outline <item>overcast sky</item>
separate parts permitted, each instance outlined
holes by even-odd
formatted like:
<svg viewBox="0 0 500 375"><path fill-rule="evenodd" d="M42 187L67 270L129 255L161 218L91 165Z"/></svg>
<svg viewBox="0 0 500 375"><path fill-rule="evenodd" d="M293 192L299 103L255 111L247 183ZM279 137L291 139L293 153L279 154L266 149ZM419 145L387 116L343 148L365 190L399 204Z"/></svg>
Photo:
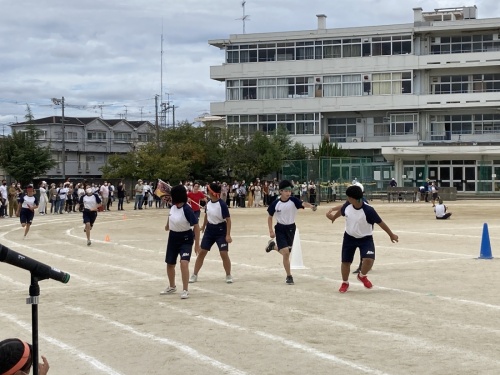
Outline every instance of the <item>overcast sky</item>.
<svg viewBox="0 0 500 375"><path fill-rule="evenodd" d="M208 67L223 64L224 52L207 44L209 39L228 38L230 34L242 33L242 0L83 0L0 0L0 123L3 133L11 132L8 123L24 121L27 102L36 118L61 114L61 108L52 104L51 98L65 98L65 115L75 117L102 116L109 119L127 116L129 120L146 120L154 121L154 95L162 95L164 101L176 106L176 121L187 120L191 122L196 117L209 112L211 102L224 100L224 84L210 80ZM480 0L464 4L462 0L436 0L246 0L246 34L254 33L317 29L317 14L327 14L327 28L363 26L413 22L413 7L422 7L425 12L436 8L478 5L478 18L500 17L500 0ZM163 81L161 77L161 40L163 32Z"/></svg>

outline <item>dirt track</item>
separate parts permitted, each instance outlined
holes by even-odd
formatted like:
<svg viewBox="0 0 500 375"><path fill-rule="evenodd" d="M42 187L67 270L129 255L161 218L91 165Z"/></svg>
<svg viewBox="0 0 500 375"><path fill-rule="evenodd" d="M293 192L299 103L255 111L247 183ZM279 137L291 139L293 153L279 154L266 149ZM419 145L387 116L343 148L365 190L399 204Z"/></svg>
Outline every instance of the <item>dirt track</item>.
<svg viewBox="0 0 500 375"><path fill-rule="evenodd" d="M500 256L500 248L495 248L500 236L499 201L450 201L451 220L439 221L434 219L430 205L423 203L384 203L377 201L373 204L384 220L400 238L399 244L392 244L385 232L376 227L377 260L370 278L375 286L368 291L352 276L350 291L343 295L337 292L340 284L340 247L344 225L343 218L332 225L324 216L328 205L321 205L316 213L306 209L297 216L303 262L307 269L294 271L295 286L286 286L280 256L275 252L266 255L263 248L267 242L267 214L264 209L231 209L233 227L230 254L233 265L234 284L226 284L218 252L214 249L208 256L195 284L190 284L190 298L182 301L178 294L160 297L159 293L166 285L164 256L167 234L164 227L168 210L133 211L129 204L124 212L113 211L100 214L92 232L93 244L87 248L80 214L36 216L28 239L23 241L18 219L0 220L0 243L16 251L70 273L72 278L67 285L51 280L42 281L39 310L40 352L48 357L51 366L50 375L117 374L400 374L500 374L500 318L500 263L498 259L478 260L484 222L488 225L493 254ZM28 271L0 263L0 330L2 338L17 336L30 341L31 309L25 302L30 280Z"/></svg>

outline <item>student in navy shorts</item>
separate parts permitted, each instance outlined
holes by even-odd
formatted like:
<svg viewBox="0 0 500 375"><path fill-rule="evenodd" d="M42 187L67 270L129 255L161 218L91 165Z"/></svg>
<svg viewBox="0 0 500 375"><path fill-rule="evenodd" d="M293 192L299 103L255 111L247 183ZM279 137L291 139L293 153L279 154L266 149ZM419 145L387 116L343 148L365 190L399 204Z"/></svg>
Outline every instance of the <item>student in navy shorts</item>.
<svg viewBox="0 0 500 375"><path fill-rule="evenodd" d="M372 234L374 224L378 224L389 236L392 242L398 242L398 238L382 220L373 207L363 201L363 191L359 186L353 185L346 189L347 202L338 210L339 206L332 208L326 215L333 223L338 217L343 216L346 218L345 230L342 247L342 255L341 272L343 281L339 290L340 293L345 293L349 287L349 280L350 267L353 260L356 249L359 248L362 261L360 273L357 276L358 280L362 282L365 287L369 289L373 286L366 276L371 269L375 259L375 247Z"/></svg>
<svg viewBox="0 0 500 375"><path fill-rule="evenodd" d="M101 200L97 194L93 193L93 189L91 187L87 187L85 191L85 195L81 196L79 201L80 207L83 207L83 222L85 225L84 232L86 233L87 241L87 245L90 246L91 245L90 234L91 229L92 229L97 217L98 209L101 205Z"/></svg>
<svg viewBox="0 0 500 375"><path fill-rule="evenodd" d="M200 235L199 221L191 206L187 205L188 199L188 193L183 185L176 185L171 191L172 204L165 230L170 231L168 239L165 261L167 265L166 268L169 285L160 295L172 294L176 291L175 276L175 269L177 258L180 258L180 266L183 288L180 298L186 300L189 296L188 288L189 278L189 264L192 252L193 244L195 244L195 251L198 255L200 251L199 241Z"/></svg>
<svg viewBox="0 0 500 375"><path fill-rule="evenodd" d="M301 201L292 195L292 184L289 180L284 180L279 183L279 199L274 200L269 206L267 210L269 214L268 221L269 234L271 238L266 248L266 253L276 249L283 257L283 265L287 276L285 281L287 285L292 285L295 283L291 274L290 261L290 252L291 252L296 229L295 218L298 209L311 208L315 211L317 207L310 203ZM273 217L275 217L277 222L273 231Z"/></svg>
<svg viewBox="0 0 500 375"><path fill-rule="evenodd" d="M22 226L25 230L24 234L24 238L26 238L33 220L34 216L34 210L38 208L38 199L34 195L34 190L33 185L29 185L25 187L26 194L21 196L19 199L18 209L19 211L15 214L20 217L20 222Z"/></svg>
<svg viewBox="0 0 500 375"><path fill-rule="evenodd" d="M219 253L221 258L226 275L225 281L229 284L233 282L231 271L231 262L228 253L228 244L233 241L230 235L231 229L231 221L228 207L224 201L220 198L221 186L214 182L209 185L207 189L210 199L205 206L206 212L201 229L204 233L201 243L201 250L196 260L193 274L192 274L188 282L192 283L197 282L198 274L203 265L204 260L213 245L216 243L219 249Z"/></svg>

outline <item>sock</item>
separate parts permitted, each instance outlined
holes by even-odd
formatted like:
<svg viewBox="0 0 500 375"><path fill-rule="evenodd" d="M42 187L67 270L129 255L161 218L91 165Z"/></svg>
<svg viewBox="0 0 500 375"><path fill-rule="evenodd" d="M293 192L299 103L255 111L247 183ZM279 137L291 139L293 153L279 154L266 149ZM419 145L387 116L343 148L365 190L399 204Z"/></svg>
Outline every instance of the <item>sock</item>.
<svg viewBox="0 0 500 375"><path fill-rule="evenodd" d="M359 274L360 278L366 277L366 275L365 275L360 272Z"/></svg>

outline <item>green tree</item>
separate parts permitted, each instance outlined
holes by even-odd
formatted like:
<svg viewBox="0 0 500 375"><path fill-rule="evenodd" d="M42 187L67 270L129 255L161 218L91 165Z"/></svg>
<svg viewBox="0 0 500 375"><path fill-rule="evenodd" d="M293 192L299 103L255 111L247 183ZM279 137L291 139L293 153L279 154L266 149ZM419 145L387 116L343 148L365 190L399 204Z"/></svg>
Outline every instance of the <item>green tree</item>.
<svg viewBox="0 0 500 375"><path fill-rule="evenodd" d="M40 147L36 142L38 132L33 125L28 125L25 131L19 132L15 131L7 137L2 139L0 149L0 166L5 170L7 174L23 184L29 183L37 176L45 174L48 170L57 164L52 158L50 147Z"/></svg>
<svg viewBox="0 0 500 375"><path fill-rule="evenodd" d="M344 150L339 146L337 142L333 143L330 142L329 136L324 136L318 146L318 150L312 149L311 153L313 157L318 158L325 157L329 158L334 157L349 157L350 153L346 150Z"/></svg>

